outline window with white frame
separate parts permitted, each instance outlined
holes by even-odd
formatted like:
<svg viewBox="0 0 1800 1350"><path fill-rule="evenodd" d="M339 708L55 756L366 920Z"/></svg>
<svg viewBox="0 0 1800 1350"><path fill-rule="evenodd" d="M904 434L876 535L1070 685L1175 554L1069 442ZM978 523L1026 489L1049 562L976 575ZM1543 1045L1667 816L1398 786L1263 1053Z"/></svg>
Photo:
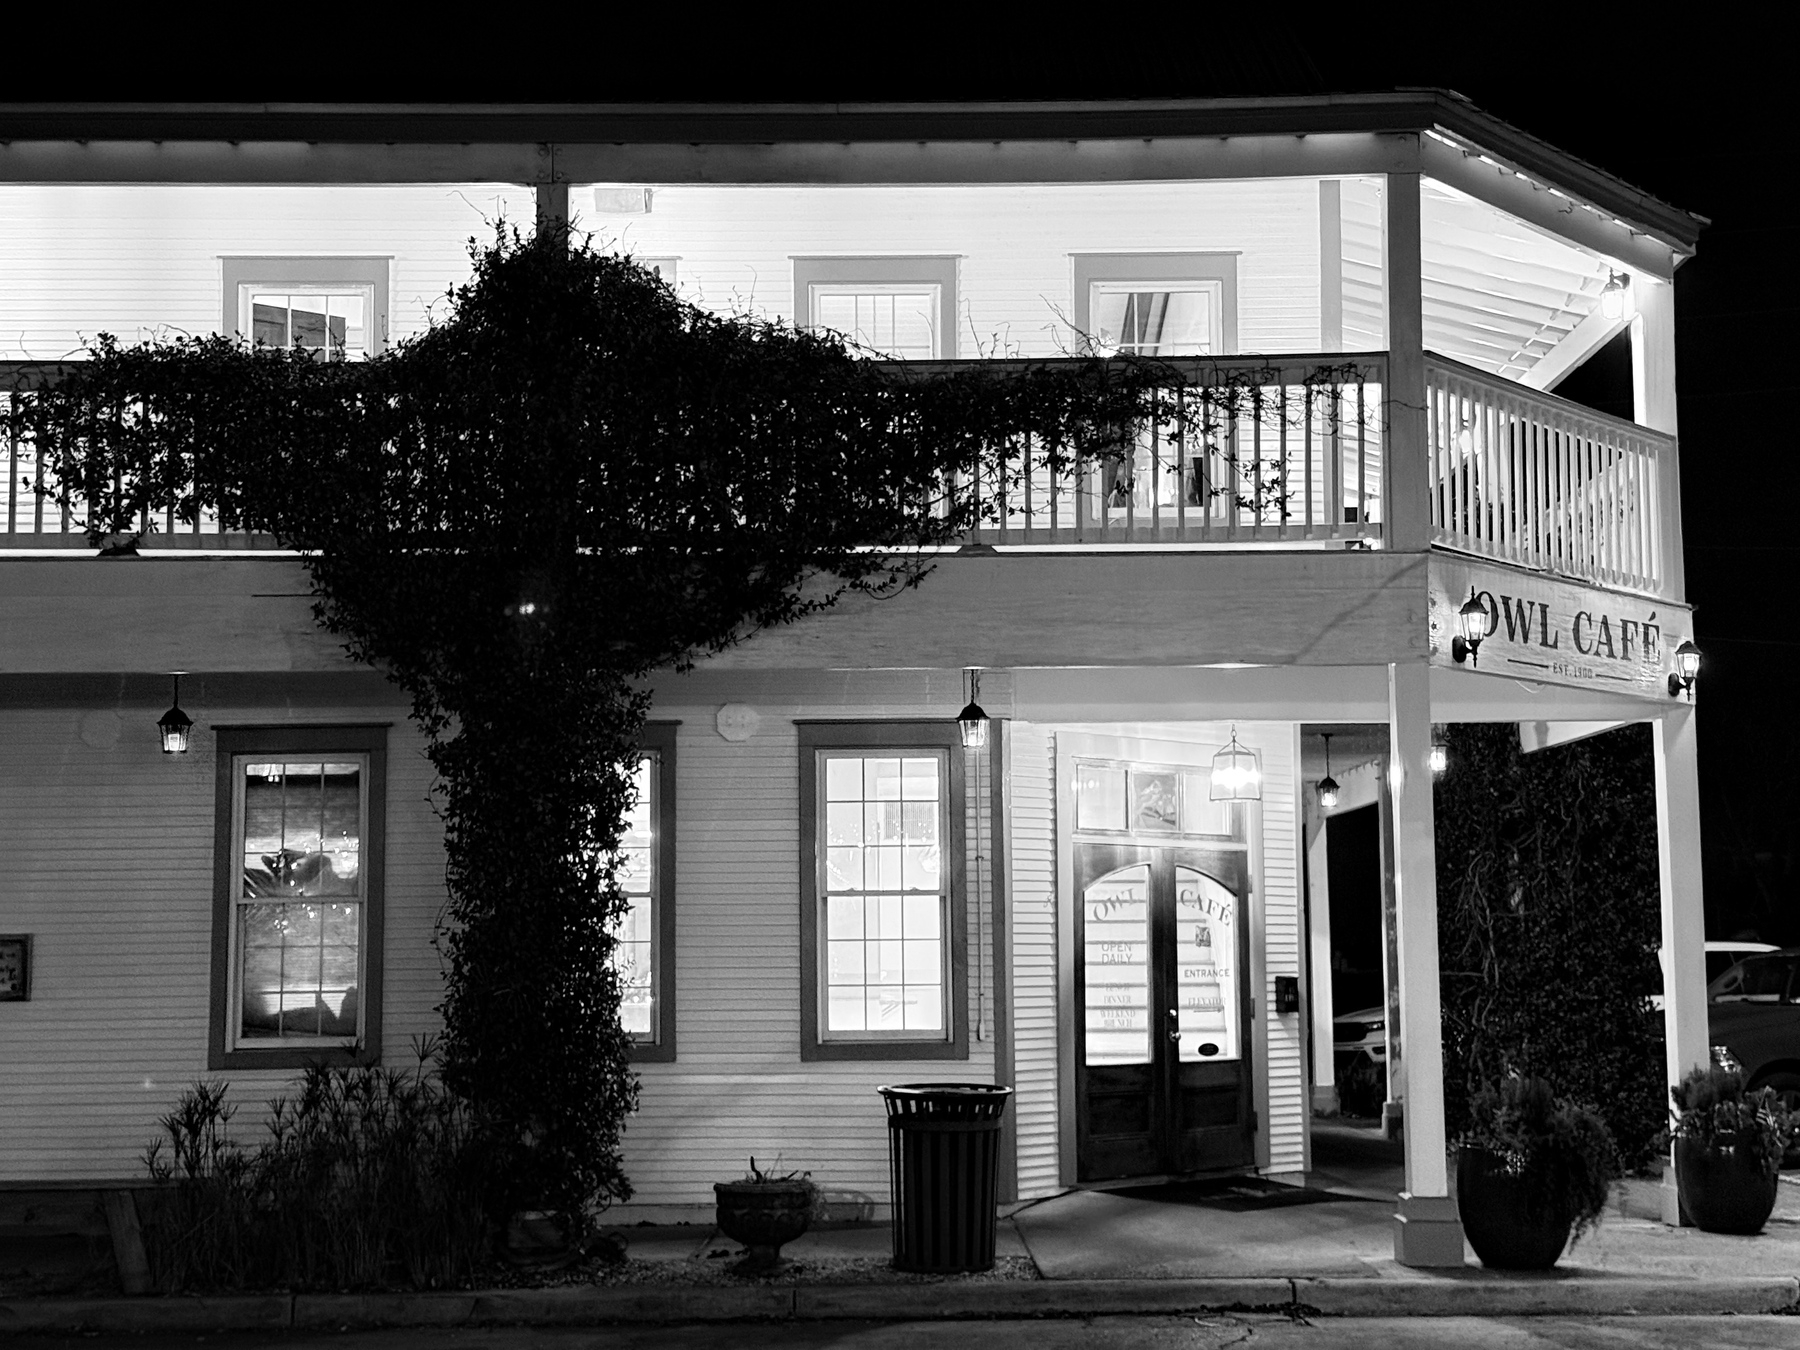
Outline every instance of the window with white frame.
<svg viewBox="0 0 1800 1350"><path fill-rule="evenodd" d="M628 905L618 925L613 960L621 982L621 1024L633 1041L633 1059L643 1062L675 1059L674 995L675 973L673 873L674 869L675 727L671 724L652 724L643 729L643 750L636 765L634 802L621 837L619 881Z"/></svg>
<svg viewBox="0 0 1800 1350"><path fill-rule="evenodd" d="M949 359L955 357L956 259L951 257L869 257L861 258L794 258L796 315L806 327L835 332L872 355L893 359Z"/></svg>
<svg viewBox="0 0 1800 1350"><path fill-rule="evenodd" d="M803 923L803 1056L808 1058L963 1057L966 1053L962 818L963 751L955 724L839 724L802 725L803 829L808 837Z"/></svg>
<svg viewBox="0 0 1800 1350"><path fill-rule="evenodd" d="M386 347L388 338L388 260L383 258L227 258L222 261L225 285L222 331L260 346L307 351L324 359L359 359L375 355Z"/></svg>
<svg viewBox="0 0 1800 1350"><path fill-rule="evenodd" d="M1237 253L1078 254L1073 257L1074 323L1079 335L1101 354L1122 353L1158 357L1231 354L1237 350Z"/></svg>
<svg viewBox="0 0 1800 1350"><path fill-rule="evenodd" d="M340 728L220 729L218 765L219 858L216 866L213 999L215 1034L209 1059L213 1069L247 1065L290 1067L316 1059L357 1060L378 1056L385 727Z"/></svg>

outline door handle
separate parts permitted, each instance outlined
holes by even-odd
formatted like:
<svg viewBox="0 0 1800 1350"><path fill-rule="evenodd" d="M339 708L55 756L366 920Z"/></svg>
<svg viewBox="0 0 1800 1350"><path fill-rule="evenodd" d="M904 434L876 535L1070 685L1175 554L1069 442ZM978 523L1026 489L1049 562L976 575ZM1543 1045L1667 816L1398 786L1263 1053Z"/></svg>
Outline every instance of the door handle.
<svg viewBox="0 0 1800 1350"><path fill-rule="evenodd" d="M1168 1013L1168 1034L1170 1041L1179 1042L1181 1033L1179 1027L1179 1013L1177 1008L1169 1008Z"/></svg>

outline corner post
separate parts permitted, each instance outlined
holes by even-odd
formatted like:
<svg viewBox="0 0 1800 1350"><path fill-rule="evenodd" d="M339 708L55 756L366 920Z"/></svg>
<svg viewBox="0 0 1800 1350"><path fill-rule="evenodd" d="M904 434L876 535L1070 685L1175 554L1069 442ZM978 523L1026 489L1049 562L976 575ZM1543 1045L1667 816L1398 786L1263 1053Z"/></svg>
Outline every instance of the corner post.
<svg viewBox="0 0 1800 1350"><path fill-rule="evenodd" d="M1384 547L1405 552L1419 552L1429 548L1432 530L1427 435L1427 403L1422 324L1420 173L1416 171L1386 175L1383 280L1388 351L1387 383L1385 393L1387 431Z"/></svg>
<svg viewBox="0 0 1800 1350"><path fill-rule="evenodd" d="M1673 437L1677 434L1674 291L1672 281L1634 272L1631 289L1636 312L1631 321L1632 372L1635 422ZM1676 600L1686 600L1680 497L1680 468L1678 451L1661 459L1657 476L1661 578L1666 596Z"/></svg>
<svg viewBox="0 0 1800 1350"><path fill-rule="evenodd" d="M1436 899L1433 785L1429 762L1431 731L1429 665L1423 660L1388 666L1391 762L1388 776L1393 807L1401 1037L1405 1082L1404 1126L1405 1186L1394 1221L1395 1258L1400 1264L1417 1267L1461 1267L1464 1263L1464 1240L1455 1200L1449 1193L1444 1105Z"/></svg>
<svg viewBox="0 0 1800 1350"><path fill-rule="evenodd" d="M1668 1085L1677 1086L1690 1070L1710 1063L1704 955L1704 921L1695 708L1687 704L1675 704L1653 721L1660 890L1666 1062ZM1679 1225L1682 1221L1671 1154L1662 1192L1662 1217L1667 1224Z"/></svg>

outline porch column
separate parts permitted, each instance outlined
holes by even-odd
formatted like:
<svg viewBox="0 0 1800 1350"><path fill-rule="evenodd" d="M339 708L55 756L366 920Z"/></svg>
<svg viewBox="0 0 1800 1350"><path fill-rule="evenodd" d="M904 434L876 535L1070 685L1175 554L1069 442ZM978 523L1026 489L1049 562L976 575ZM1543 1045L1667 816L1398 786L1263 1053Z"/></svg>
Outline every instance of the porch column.
<svg viewBox="0 0 1800 1350"><path fill-rule="evenodd" d="M1389 365L1384 399L1387 429L1384 512L1384 549L1419 553L1430 547L1432 528L1427 433L1426 388L1422 323L1420 173L1388 173L1385 182L1384 253L1383 281Z"/></svg>
<svg viewBox="0 0 1800 1350"><path fill-rule="evenodd" d="M1310 1108L1313 1114L1336 1115L1341 1107L1335 1082L1334 1043L1334 1005L1332 985L1330 892L1327 838L1327 816L1302 785L1302 792L1307 798L1304 815L1305 829L1308 937L1309 1004L1312 1015L1312 1067Z"/></svg>
<svg viewBox="0 0 1800 1350"><path fill-rule="evenodd" d="M1653 722L1658 836L1667 1079L1674 1086L1692 1069L1710 1062L1704 947L1704 923L1696 744L1696 714L1691 704L1674 704ZM1672 1225L1681 1223L1672 1157L1662 1192L1662 1219Z"/></svg>
<svg viewBox="0 0 1800 1350"><path fill-rule="evenodd" d="M1454 1198L1449 1195L1445 1131L1435 876L1433 783L1428 761L1431 739L1429 667L1423 660L1389 665L1390 787L1394 826L1400 1022L1405 1082L1404 1130L1405 1183L1395 1220L1395 1258L1401 1265L1460 1268L1464 1263L1464 1238Z"/></svg>
<svg viewBox="0 0 1800 1350"><path fill-rule="evenodd" d="M1631 289L1635 314L1631 320L1634 421L1669 435L1677 434L1674 289L1671 282L1634 272ZM1680 509L1680 469L1678 455L1661 457L1658 464L1661 564L1664 592L1670 599L1685 600L1684 552Z"/></svg>

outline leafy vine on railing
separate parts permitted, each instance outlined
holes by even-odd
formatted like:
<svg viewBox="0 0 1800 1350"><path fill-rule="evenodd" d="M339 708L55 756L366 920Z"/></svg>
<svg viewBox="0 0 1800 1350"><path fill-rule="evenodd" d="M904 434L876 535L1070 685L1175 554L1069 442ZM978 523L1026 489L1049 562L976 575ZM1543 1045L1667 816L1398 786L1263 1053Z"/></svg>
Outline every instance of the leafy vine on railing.
<svg viewBox="0 0 1800 1350"><path fill-rule="evenodd" d="M920 372L858 359L836 337L686 306L652 273L553 229L475 249L472 280L451 292L449 319L369 362L324 361L207 337L126 347L105 336L57 381L13 402L6 417L94 539L132 539L161 513L269 534L303 554L320 624L407 691L436 772L447 859L443 1082L471 1105L483 1134L491 1208L556 1208L579 1234L606 1203L630 1196L619 1144L637 1090L620 1021L613 929L625 910L616 851L629 807L650 676L831 606L849 593L885 593L920 582L932 548L957 541L996 506L968 484L999 481L1020 443L1049 447L1070 466L1113 451L1107 429L1129 437L1180 379L1156 362L1113 359Z"/></svg>

